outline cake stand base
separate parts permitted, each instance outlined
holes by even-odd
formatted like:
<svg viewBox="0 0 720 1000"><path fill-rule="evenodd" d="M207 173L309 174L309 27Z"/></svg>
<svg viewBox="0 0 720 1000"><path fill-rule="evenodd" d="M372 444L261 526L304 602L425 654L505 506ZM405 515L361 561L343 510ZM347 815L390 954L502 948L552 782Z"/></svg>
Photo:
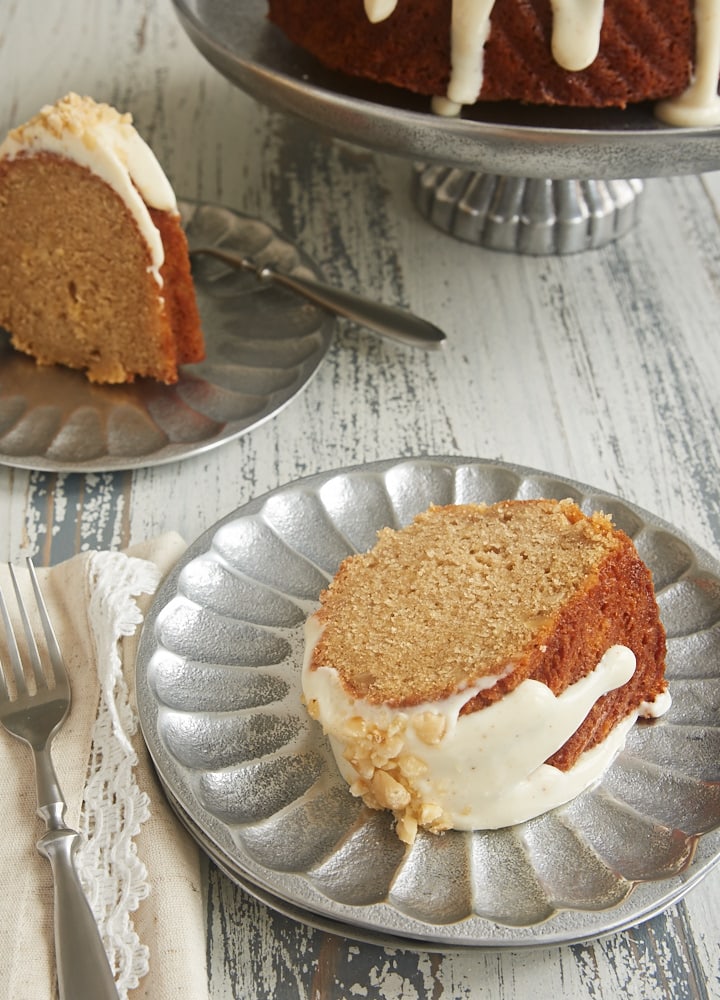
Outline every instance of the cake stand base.
<svg viewBox="0 0 720 1000"><path fill-rule="evenodd" d="M422 215L438 228L462 240L491 249L533 255L569 254L604 246L628 232L637 221L644 188L643 180L559 180L502 176L449 167L418 163L413 167L413 191L415 203Z"/></svg>

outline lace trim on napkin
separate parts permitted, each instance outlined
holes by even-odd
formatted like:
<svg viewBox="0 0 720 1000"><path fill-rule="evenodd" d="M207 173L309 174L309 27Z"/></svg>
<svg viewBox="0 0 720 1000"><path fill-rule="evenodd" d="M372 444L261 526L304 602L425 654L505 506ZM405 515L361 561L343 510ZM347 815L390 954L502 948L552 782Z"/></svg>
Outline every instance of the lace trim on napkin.
<svg viewBox="0 0 720 1000"><path fill-rule="evenodd" d="M139 727L122 667L118 644L121 637L134 634L143 617L133 597L154 592L159 581L159 569L152 563L115 552L92 552L87 564L88 614L96 650L100 695L79 827L85 841L78 851L78 869L99 925L122 1000L148 971L149 955L134 928L132 914L149 892L147 869L138 856L134 839L150 815L149 797L139 789L133 773L137 757L130 740Z"/></svg>

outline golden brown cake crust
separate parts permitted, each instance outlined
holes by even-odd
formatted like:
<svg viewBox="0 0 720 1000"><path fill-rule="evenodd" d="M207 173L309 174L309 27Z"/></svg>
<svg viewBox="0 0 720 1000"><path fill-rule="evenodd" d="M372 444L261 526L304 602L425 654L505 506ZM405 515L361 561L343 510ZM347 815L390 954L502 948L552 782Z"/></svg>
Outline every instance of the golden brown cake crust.
<svg viewBox="0 0 720 1000"><path fill-rule="evenodd" d="M479 99L486 101L514 100L529 103L592 107L619 106L678 95L688 85L694 54L694 18L691 0L654 0L653 4L615 0L606 0L599 55L588 69L571 73L559 67L551 53L552 12L550 0L497 0L492 11L490 36L485 50L483 84ZM372 25L365 14L362 0L339 0L323 7L309 0L270 0L270 18L294 42L307 50L330 68L429 95L444 95L449 80L450 60L450 0L419 0L403 4L387 19Z"/></svg>
<svg viewBox="0 0 720 1000"><path fill-rule="evenodd" d="M39 364L61 364L86 371L89 380L97 382L128 382L145 375L166 383L178 381L178 363L202 359L204 350L187 258L187 247L177 216L156 210L153 215L165 245L164 283L161 289L151 272L150 252L121 196L84 166L51 153L44 152L0 160L0 324L10 332L13 346L35 357Z"/></svg>
<svg viewBox="0 0 720 1000"><path fill-rule="evenodd" d="M627 645L636 656L637 668L629 684L601 698L575 735L549 761L564 770L572 766L580 753L601 741L620 719L664 690L665 634L659 616L650 574L629 538L600 513L587 518L572 501L513 500L491 506L463 505L430 508L403 531L382 530L373 551L345 559L329 588L322 595L318 618L324 629L314 651L311 667L334 666L350 696L397 708L439 701L487 677L491 683L463 706L463 715L481 710L529 678L545 683L556 695L592 671L611 645Z"/></svg>
<svg viewBox="0 0 720 1000"><path fill-rule="evenodd" d="M149 207L150 215L161 236L165 257L162 269L164 308L172 331L176 365L199 362L205 358L205 346L191 271L187 238L177 215Z"/></svg>

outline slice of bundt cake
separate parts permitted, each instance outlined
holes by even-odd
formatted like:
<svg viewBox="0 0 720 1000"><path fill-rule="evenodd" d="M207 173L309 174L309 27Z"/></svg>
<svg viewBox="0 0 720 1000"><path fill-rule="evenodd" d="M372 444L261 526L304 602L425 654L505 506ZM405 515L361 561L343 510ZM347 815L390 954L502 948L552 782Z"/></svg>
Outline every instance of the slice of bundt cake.
<svg viewBox="0 0 720 1000"><path fill-rule="evenodd" d="M178 381L178 365L203 360L204 348L187 249L173 190L152 151L137 133L128 114L122 115L109 106L70 94L9 133L0 147L0 325L10 333L12 346L35 357L39 364L59 364L84 370L91 381L106 383L132 382L136 376L147 376L168 384Z"/></svg>
<svg viewBox="0 0 720 1000"><path fill-rule="evenodd" d="M303 690L309 712L329 734L338 764L352 791L372 807L393 810L400 838L411 843L419 825L431 830L496 828L523 821L571 799L604 773L638 715L659 715L670 705L664 676L665 638L649 572L629 538L600 513L587 518L572 501L510 500L492 506L456 505L431 508L403 530L382 529L372 551L346 558L307 624Z"/></svg>

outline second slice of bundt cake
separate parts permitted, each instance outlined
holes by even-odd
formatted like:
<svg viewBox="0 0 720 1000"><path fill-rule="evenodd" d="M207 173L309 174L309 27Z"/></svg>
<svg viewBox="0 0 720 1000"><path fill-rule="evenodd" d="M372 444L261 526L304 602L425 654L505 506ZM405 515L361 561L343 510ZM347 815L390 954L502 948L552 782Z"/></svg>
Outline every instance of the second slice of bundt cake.
<svg viewBox="0 0 720 1000"><path fill-rule="evenodd" d="M0 325L8 330L14 347L33 356L39 364L59 364L83 370L92 382L121 383L142 375L169 384L177 382L179 365L203 359L204 347L185 238L173 189L154 155L132 125L130 115L122 115L109 106L71 94L12 131L0 146Z"/></svg>

